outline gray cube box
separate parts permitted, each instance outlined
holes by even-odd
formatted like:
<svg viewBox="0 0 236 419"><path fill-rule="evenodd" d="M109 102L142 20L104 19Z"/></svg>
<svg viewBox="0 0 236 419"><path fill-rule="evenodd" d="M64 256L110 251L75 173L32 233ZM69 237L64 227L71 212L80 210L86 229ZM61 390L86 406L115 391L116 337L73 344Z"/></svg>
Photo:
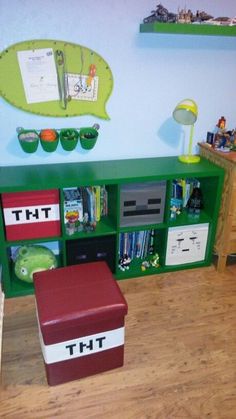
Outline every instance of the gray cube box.
<svg viewBox="0 0 236 419"><path fill-rule="evenodd" d="M122 185L120 193L120 226L123 227L135 226L160 223L163 222L165 204L166 188L166 181L154 182L150 182L130 184Z"/></svg>

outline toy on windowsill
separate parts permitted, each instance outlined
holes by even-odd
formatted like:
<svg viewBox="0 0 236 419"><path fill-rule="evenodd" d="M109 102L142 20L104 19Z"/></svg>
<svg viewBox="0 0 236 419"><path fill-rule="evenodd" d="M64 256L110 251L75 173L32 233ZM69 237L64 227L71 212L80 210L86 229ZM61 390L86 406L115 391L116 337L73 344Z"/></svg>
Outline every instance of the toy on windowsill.
<svg viewBox="0 0 236 419"><path fill-rule="evenodd" d="M16 276L21 280L28 283L33 283L33 275L34 273L50 269L53 269L57 267L57 262L56 258L54 254L51 250L44 246L36 245L29 246L23 246L18 249L15 259L15 264L14 268Z"/></svg>
<svg viewBox="0 0 236 419"><path fill-rule="evenodd" d="M198 215L199 215L201 210L203 207L203 202L201 189L198 187L194 187L191 195L188 201L186 206L189 214Z"/></svg>

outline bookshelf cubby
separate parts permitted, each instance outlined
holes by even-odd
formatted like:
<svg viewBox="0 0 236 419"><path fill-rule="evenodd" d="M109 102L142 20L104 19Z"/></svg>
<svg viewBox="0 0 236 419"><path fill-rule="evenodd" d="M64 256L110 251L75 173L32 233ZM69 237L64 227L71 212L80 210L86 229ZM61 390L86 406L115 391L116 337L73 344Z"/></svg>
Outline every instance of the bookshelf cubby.
<svg viewBox="0 0 236 419"><path fill-rule="evenodd" d="M182 164L176 156L152 158L43 165L10 166L0 168L0 189L1 199L0 222L0 259L2 266L2 278L5 297L14 297L34 293L33 284L24 282L16 277L14 270L14 261L11 256L11 249L23 246L39 244L56 250L57 266L64 266L77 263L85 263L95 260L106 260L117 280L197 267L203 267L211 264L213 248L225 170L203 158L196 164ZM44 237L37 238L37 236L19 240L7 238L8 227L5 222L5 213L4 194L12 194L13 202L15 193L35 192L42 195L43 191L49 192L58 190L59 202L60 233L48 237L45 229ZM99 217L94 228L88 229L81 228L68 233L65 220L65 190L71 188L94 188L94 192L98 187L105 187L107 195L107 213ZM202 191L204 207L198 216L189 214L186 208L182 209L179 215L173 220L170 216L170 211L173 183L177 179L198 179ZM177 263L166 263L168 238L173 240L169 234L176 226L178 235L183 229L183 235L190 235L191 246L194 242L194 236L201 237L198 233L205 226L207 230L207 239L203 250L190 258L180 256ZM131 237L133 241L131 248L135 245L134 233L145 232L145 237L152 236L152 242L145 241L145 250L143 258L132 249L131 259L125 269L120 269L120 237ZM36 213L32 209L29 213L34 219ZM175 243L170 242L174 249ZM158 262L153 260L158 256Z"/></svg>

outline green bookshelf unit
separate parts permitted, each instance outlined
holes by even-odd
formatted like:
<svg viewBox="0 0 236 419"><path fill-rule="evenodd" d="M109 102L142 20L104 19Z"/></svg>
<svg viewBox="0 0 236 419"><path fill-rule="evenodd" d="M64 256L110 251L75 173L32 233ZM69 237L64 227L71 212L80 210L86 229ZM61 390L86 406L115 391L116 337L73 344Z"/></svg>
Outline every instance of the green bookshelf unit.
<svg viewBox="0 0 236 419"><path fill-rule="evenodd" d="M196 164L182 164L177 157L153 158L43 165L10 166L0 168L0 188L1 200L0 223L0 259L2 266L3 287L6 297L15 297L34 293L33 283L20 279L15 270L16 255L22 247L39 245L48 248L55 256L57 267L105 259L117 280L198 267L209 266L211 262L224 176L224 170L203 158ZM181 208L180 214L172 217L171 206L174 186L180 180L184 185L196 179L202 191L204 206L199 215L189 213L186 207Z"/></svg>

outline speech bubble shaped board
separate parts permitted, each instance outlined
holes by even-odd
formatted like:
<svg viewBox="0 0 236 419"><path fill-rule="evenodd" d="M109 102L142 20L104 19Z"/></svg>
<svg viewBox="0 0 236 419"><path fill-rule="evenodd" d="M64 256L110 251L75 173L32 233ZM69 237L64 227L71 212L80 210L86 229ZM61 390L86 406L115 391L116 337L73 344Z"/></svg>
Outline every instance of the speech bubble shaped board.
<svg viewBox="0 0 236 419"><path fill-rule="evenodd" d="M113 78L111 70L106 61L98 54L90 49L80 45L62 41L52 40L32 40L15 44L4 50L0 55L0 93L2 97L14 106L23 110L40 115L59 117L66 117L82 115L93 115L105 119L110 119L106 110L106 104L111 94L113 86Z"/></svg>

